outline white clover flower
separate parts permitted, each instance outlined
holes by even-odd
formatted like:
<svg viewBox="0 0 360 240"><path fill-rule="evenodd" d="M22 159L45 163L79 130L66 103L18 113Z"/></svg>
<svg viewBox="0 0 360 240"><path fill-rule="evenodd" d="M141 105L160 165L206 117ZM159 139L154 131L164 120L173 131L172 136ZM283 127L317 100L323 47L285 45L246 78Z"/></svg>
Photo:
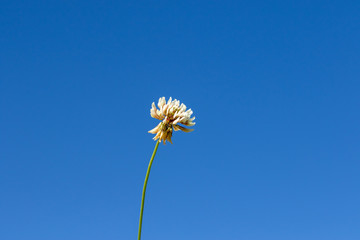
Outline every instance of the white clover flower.
<svg viewBox="0 0 360 240"><path fill-rule="evenodd" d="M157 135L152 139L156 140L158 139L165 144L166 140L172 143L171 139L173 130L177 131L181 130L185 132L190 132L194 129L188 129L177 124L182 124L186 126L192 126L196 123L192 121L196 118L191 116L194 112L189 108L186 112L186 107L182 102L182 104L176 99L172 101L171 96L166 104L165 96L159 99L158 104L159 109L157 109L153 101L152 106L150 113L152 117L162 121L153 129L148 132Z"/></svg>

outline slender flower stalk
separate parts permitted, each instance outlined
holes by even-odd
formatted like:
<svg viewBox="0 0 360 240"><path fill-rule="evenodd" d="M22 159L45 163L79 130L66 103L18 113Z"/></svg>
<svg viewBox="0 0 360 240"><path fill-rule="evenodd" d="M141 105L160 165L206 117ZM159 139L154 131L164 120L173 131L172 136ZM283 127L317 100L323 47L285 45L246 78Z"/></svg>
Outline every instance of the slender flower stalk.
<svg viewBox="0 0 360 240"><path fill-rule="evenodd" d="M149 163L143 187L141 205L139 223L138 240L141 240L142 221L143 217L144 206L146 189L148 180L150 173L151 167L159 145L162 140L165 145L166 140L172 143L171 139L173 130L177 131L181 130L185 132L190 132L194 129L189 129L182 126L178 125L179 123L188 126L192 126L196 123L192 121L196 118L191 116L193 112L191 109L186 111L186 106L183 104L180 105L180 101L176 100L176 98L173 102L171 96L166 104L165 97L159 99L158 105L159 109L156 108L155 103L153 103L150 112L150 114L152 117L162 121L153 129L148 132L151 133L156 134L153 139L157 141L152 155Z"/></svg>
<svg viewBox="0 0 360 240"><path fill-rule="evenodd" d="M143 217L143 213L145 197L146 189L149 176L152 164L158 148L160 141L157 141L156 145L155 146L154 150L149 163L145 179L143 188L142 197L140 213L139 225L138 236L138 240L142 239L141 238L142 222Z"/></svg>

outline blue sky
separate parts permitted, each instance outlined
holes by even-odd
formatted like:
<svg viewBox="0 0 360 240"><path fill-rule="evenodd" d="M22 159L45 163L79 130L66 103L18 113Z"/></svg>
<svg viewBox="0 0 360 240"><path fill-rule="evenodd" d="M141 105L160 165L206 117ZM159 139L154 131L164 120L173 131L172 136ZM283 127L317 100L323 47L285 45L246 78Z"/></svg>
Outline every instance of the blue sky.
<svg viewBox="0 0 360 240"><path fill-rule="evenodd" d="M360 112L360 62L359 1L82 1L13 1L3 0L0 9L0 127L0 240L49 240L136 239L142 186L148 162L155 143L148 131L159 123L149 115L150 104L161 96L177 98L193 109L196 120L195 131L191 133L176 132L173 137L174 144L160 145L150 176L145 207L142 239L171 240L193 239L262 240L354 240L360 239L360 174Z"/></svg>

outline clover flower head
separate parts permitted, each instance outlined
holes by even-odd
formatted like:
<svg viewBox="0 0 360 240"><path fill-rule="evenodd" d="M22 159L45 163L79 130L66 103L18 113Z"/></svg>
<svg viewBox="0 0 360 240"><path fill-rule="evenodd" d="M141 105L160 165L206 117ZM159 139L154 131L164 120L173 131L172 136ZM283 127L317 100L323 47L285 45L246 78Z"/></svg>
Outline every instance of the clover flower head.
<svg viewBox="0 0 360 240"><path fill-rule="evenodd" d="M192 121L196 118L191 116L194 112L190 109L186 110L186 106L178 100L174 100L170 97L166 103L165 97L161 97L158 102L158 109L153 101L152 105L152 109L151 107L150 112L151 117L155 118L161 121L155 128L148 132L157 135L152 139L161 141L165 144L166 140L172 143L171 139L173 130L177 131L181 130L185 132L190 132L194 130L192 129L186 128L177 124L181 124L187 126L194 126L195 122Z"/></svg>

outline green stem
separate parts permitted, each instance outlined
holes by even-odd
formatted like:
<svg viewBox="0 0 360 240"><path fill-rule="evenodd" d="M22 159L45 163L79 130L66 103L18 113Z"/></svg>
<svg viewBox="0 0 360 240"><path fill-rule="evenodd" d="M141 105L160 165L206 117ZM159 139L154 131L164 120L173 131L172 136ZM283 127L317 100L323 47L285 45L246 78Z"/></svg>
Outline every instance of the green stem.
<svg viewBox="0 0 360 240"><path fill-rule="evenodd" d="M154 150L149 163L145 179L143 188L142 197L140 213L139 226L138 236L138 240L142 239L141 238L141 234L142 224L143 213L145 198L146 189L149 176L153 160L156 154L160 141L157 141L156 145L155 146Z"/></svg>

